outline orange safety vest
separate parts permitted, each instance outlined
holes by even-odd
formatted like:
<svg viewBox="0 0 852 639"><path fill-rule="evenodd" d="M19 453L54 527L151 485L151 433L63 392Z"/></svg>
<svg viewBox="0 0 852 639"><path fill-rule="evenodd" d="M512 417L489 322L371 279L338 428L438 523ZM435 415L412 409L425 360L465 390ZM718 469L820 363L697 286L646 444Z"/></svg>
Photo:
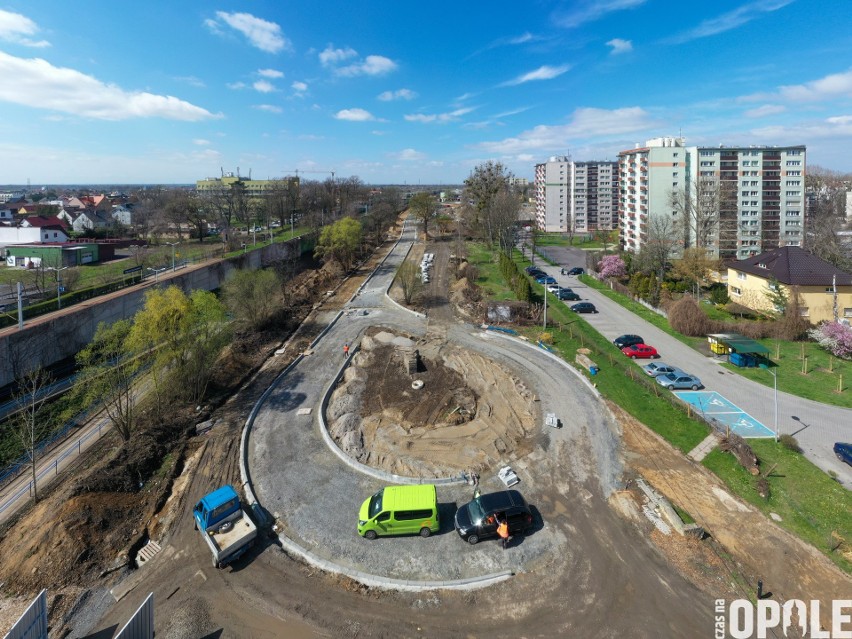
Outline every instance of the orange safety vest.
<svg viewBox="0 0 852 639"><path fill-rule="evenodd" d="M507 522L503 521L498 524L497 530L497 534L502 538L508 538L509 536L508 526Z"/></svg>

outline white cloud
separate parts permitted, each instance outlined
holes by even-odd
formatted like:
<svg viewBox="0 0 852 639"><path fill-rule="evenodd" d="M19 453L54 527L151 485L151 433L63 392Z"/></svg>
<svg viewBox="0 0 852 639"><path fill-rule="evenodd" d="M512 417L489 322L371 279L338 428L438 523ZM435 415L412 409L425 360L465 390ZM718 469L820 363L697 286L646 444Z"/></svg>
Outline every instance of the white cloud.
<svg viewBox="0 0 852 639"><path fill-rule="evenodd" d="M200 79L194 76L179 76L174 78L176 80L197 88L203 88L207 85Z"/></svg>
<svg viewBox="0 0 852 639"><path fill-rule="evenodd" d="M375 118L370 112L360 108L353 108L351 109L344 109L338 112L334 115L335 119L349 121L368 121L375 120Z"/></svg>
<svg viewBox="0 0 852 639"><path fill-rule="evenodd" d="M606 43L606 45L612 47L610 54L612 55L616 55L629 52L633 50L632 41L628 40L624 40L619 38L614 38Z"/></svg>
<svg viewBox="0 0 852 639"><path fill-rule="evenodd" d="M255 90L261 93L270 93L276 91L276 88L269 82L265 80L258 80L252 85Z"/></svg>
<svg viewBox="0 0 852 639"><path fill-rule="evenodd" d="M217 18L246 37L251 45L263 51L271 53L276 53L292 47L290 41L282 34L280 25L270 22L247 13L216 11ZM222 34L218 21L207 19L204 24L216 34Z"/></svg>
<svg viewBox="0 0 852 639"><path fill-rule="evenodd" d="M35 22L23 15L7 11L0 9L0 39L17 44L37 48L51 47L50 43L44 40L34 40L29 37L38 34L39 29Z"/></svg>
<svg viewBox="0 0 852 639"><path fill-rule="evenodd" d="M844 72L833 74L799 85L784 85L777 88L776 92L770 93L756 93L737 98L742 102L755 102L760 101L783 100L794 102L816 102L841 97L852 97L852 69Z"/></svg>
<svg viewBox="0 0 852 639"><path fill-rule="evenodd" d="M212 143L208 140L204 139L193 139L193 144L200 146L207 146L211 144Z"/></svg>
<svg viewBox="0 0 852 639"><path fill-rule="evenodd" d="M128 92L114 85L107 84L73 69L56 67L42 59L25 59L12 56L0 51L0 77L4 78L0 86L0 100L25 106L73 114L79 116L105 120L119 120L154 117L175 120L196 121L221 117L195 105L172 96L157 95L145 92Z"/></svg>
<svg viewBox="0 0 852 639"><path fill-rule="evenodd" d="M505 82L500 86L513 86L532 81L549 80L557 77L568 71L572 67L569 65L564 65L557 67L545 65L530 72L523 74L512 80Z"/></svg>
<svg viewBox="0 0 852 639"><path fill-rule="evenodd" d="M578 108L573 112L570 123L563 125L539 125L514 137L498 141L479 143L478 147L493 153L517 154L525 152L567 148L573 145L576 140L635 132L646 130L655 125L646 111L639 106L611 110L592 108Z"/></svg>
<svg viewBox="0 0 852 639"><path fill-rule="evenodd" d="M586 23L598 20L610 13L640 6L644 4L647 0L582 0L575 3L571 11L555 13L553 18L555 23L559 26L567 28L574 28Z"/></svg>
<svg viewBox="0 0 852 639"><path fill-rule="evenodd" d="M786 106L767 104L756 108L745 111L743 115L746 117L757 118L782 113L786 111Z"/></svg>
<svg viewBox="0 0 852 639"><path fill-rule="evenodd" d="M285 74L279 70L268 68L270 69L261 69L256 72L262 77L268 78L277 79L283 78Z"/></svg>
<svg viewBox="0 0 852 639"><path fill-rule="evenodd" d="M335 49L332 45L328 45L318 56L323 67L334 66L359 54L353 49L348 47L344 49Z"/></svg>
<svg viewBox="0 0 852 639"><path fill-rule="evenodd" d="M377 55L368 55L363 61L339 68L335 70L336 74L347 77L351 77L363 75L368 75L373 76L386 74L396 69L398 65L390 59L386 57Z"/></svg>
<svg viewBox="0 0 852 639"><path fill-rule="evenodd" d="M681 34L675 36L667 41L677 44L719 34L743 25L766 13L775 11L790 4L795 0L758 0L740 6L733 10L711 19L705 20L696 27Z"/></svg>
<svg viewBox="0 0 852 639"><path fill-rule="evenodd" d="M526 162L531 162L537 157L531 154L524 153L522 154L518 154L516 158L517 161Z"/></svg>
<svg viewBox="0 0 852 639"><path fill-rule="evenodd" d="M226 87L233 90L240 90L246 88L246 84L244 82L238 81L238 82L228 83L227 82Z"/></svg>
<svg viewBox="0 0 852 639"><path fill-rule="evenodd" d="M305 93L308 89L308 85L304 82L299 81L295 81L291 84L291 88L298 93Z"/></svg>
<svg viewBox="0 0 852 639"><path fill-rule="evenodd" d="M411 122L430 123L438 123L442 124L457 120L462 116L475 110L475 107L464 107L448 113L434 114L415 114L405 115L404 119Z"/></svg>
<svg viewBox="0 0 852 639"><path fill-rule="evenodd" d="M393 91L386 91L378 95L377 98L381 101L390 101L402 99L403 100L411 100L417 97L417 92L404 88Z"/></svg>
<svg viewBox="0 0 852 639"><path fill-rule="evenodd" d="M265 104L259 104L261 105L256 105L252 108L263 111L278 114L282 113L283 111L281 107L275 105Z"/></svg>
<svg viewBox="0 0 852 639"><path fill-rule="evenodd" d="M516 45L525 43L536 39L537 38L530 33L526 32L519 36L512 38L508 40L509 44Z"/></svg>
<svg viewBox="0 0 852 639"><path fill-rule="evenodd" d="M841 115L815 121L798 123L790 126L775 125L753 129L748 134L772 144L781 144L783 140L792 143L801 144L804 140L821 139L829 139L833 142L843 139L847 140L852 139L852 115ZM839 145L840 149L847 145ZM809 156L812 155L809 147Z"/></svg>
<svg viewBox="0 0 852 639"><path fill-rule="evenodd" d="M406 161L415 161L424 160L427 155L412 148L408 148L395 153L390 153L389 156L397 160Z"/></svg>

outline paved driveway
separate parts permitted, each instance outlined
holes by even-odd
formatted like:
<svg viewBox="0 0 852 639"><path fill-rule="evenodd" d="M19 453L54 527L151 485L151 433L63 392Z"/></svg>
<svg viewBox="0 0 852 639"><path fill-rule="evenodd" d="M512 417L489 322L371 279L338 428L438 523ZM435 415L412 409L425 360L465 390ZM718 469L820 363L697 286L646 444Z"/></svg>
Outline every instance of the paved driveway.
<svg viewBox="0 0 852 639"><path fill-rule="evenodd" d="M758 384L722 367L715 358L705 356L642 319L597 291L581 283L578 278L560 275L560 267L552 267L542 263L539 267L555 277L560 285L571 287L585 300L593 302L600 312L595 315L589 314L582 316L604 336L611 340L624 333L639 334L658 350L662 361L679 367L698 376L709 390L716 391L774 431L775 417L774 391L772 387ZM852 468L836 459L832 449L834 443L840 441L852 441L852 410L828 405L778 392L778 432L795 436L808 459L824 470L835 471L847 489L852 485ZM550 257L567 266L585 266L585 253L578 249L559 247L548 247Z"/></svg>

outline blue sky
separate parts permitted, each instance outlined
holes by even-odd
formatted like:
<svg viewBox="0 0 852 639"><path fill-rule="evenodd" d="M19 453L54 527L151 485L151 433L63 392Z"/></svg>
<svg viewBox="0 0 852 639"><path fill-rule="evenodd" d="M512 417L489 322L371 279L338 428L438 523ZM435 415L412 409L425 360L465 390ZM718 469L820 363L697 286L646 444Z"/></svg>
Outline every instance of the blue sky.
<svg viewBox="0 0 852 639"><path fill-rule="evenodd" d="M807 144L809 163L852 172L852 2L845 0L768 0L700 2L657 0L579 0L571 2L339 2L244 1L238 4L193 0L134 3L105 0L0 0L0 184L123 183L184 183L219 174L221 168L257 178L276 178L299 169L306 179L356 175L368 183L459 183L485 159L501 160L518 176L532 178L535 163L569 152L576 160L608 159L650 137L682 134L690 145Z"/></svg>

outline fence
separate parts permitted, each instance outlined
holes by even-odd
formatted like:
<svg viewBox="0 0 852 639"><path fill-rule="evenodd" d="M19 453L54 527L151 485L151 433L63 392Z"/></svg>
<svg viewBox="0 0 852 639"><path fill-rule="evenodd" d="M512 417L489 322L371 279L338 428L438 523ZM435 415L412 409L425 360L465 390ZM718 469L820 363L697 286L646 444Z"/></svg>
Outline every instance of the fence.
<svg viewBox="0 0 852 639"><path fill-rule="evenodd" d="M4 639L47 639L48 635L47 600L46 590L42 590L23 614L11 629L5 636Z"/></svg>
<svg viewBox="0 0 852 639"><path fill-rule="evenodd" d="M131 618L120 631L114 639L153 639L154 635L154 602L153 593L150 593Z"/></svg>
<svg viewBox="0 0 852 639"><path fill-rule="evenodd" d="M33 494L33 482L36 481L36 488L42 480L49 476L57 476L61 470L69 465L87 449L91 442L99 440L105 432L109 430L109 421L105 419L98 424L96 429L67 444L59 455L49 464L37 472L35 480L31 479L17 490L0 505L0 517L19 500L25 497L30 498ZM53 441L59 438L54 437Z"/></svg>

